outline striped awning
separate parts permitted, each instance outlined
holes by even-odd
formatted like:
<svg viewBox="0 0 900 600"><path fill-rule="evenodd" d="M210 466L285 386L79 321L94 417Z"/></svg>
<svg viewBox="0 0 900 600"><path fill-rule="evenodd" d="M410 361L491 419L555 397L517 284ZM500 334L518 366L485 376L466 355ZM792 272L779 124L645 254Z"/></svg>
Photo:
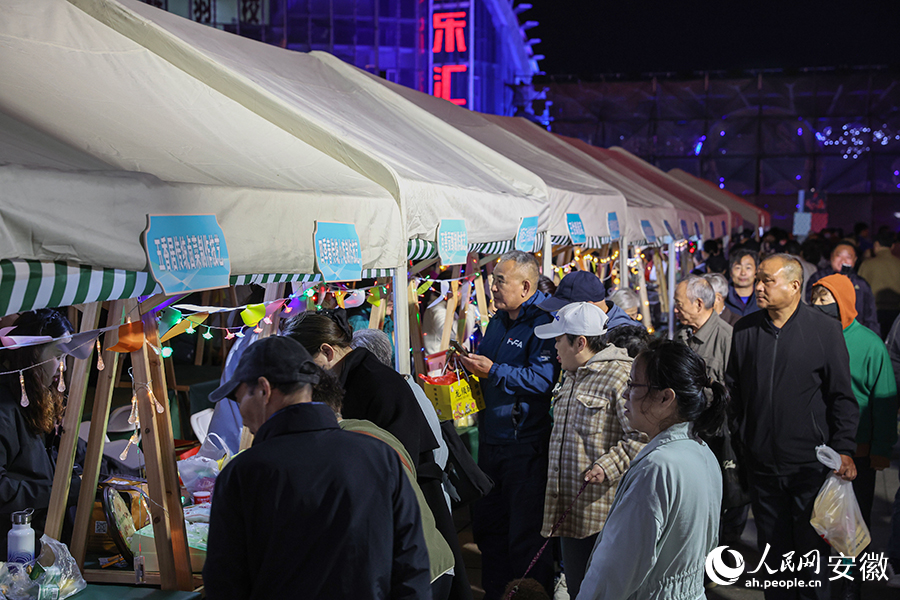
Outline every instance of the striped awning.
<svg viewBox="0 0 900 600"><path fill-rule="evenodd" d="M414 261L427 260L437 257L437 247L435 243L429 240L417 239L413 239L408 241L408 260ZM476 244L469 244L468 248L468 252L472 253L489 254L501 254L513 250L514 246L514 240L506 240L506 241L482 243ZM536 242L536 250L542 248L543 244L544 234L538 232Z"/></svg>
<svg viewBox="0 0 900 600"><path fill-rule="evenodd" d="M149 273L112 269L106 269L60 262L44 262L32 260L7 260L0 260L0 316L44 308L54 308L99 301L116 300L151 295L163 291ZM294 282L320 282L322 277L317 274L256 274L231 276L230 285L240 285ZM393 269L367 269L361 274L365 279L393 276Z"/></svg>
<svg viewBox="0 0 900 600"><path fill-rule="evenodd" d="M587 248L600 248L611 241L610 237L588 236L586 239L586 243L581 245ZM573 245L570 236L559 236L555 235L551 237L551 244L559 246L564 246Z"/></svg>

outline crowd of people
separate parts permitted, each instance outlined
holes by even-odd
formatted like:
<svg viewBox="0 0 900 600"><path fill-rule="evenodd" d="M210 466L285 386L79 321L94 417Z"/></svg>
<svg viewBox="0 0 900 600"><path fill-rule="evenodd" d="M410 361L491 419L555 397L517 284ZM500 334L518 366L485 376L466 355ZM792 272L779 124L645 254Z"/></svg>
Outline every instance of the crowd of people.
<svg viewBox="0 0 900 600"><path fill-rule="evenodd" d="M705 562L714 548L739 541L751 507L760 545L775 559L817 551L826 558L831 550L809 523L813 503L830 470L817 461L816 446L827 445L842 456L834 475L850 481L869 527L877 472L888 467L897 437L897 379L900 373L900 263L892 236L881 232L866 250L858 240L839 239L823 254L816 239L800 245L776 230L758 242L747 235L726 250L712 240L698 253L697 268L674 289L674 312L680 326L675 340L653 339L636 317L630 290L620 289L608 299L605 283L593 273L575 270L556 284L542 280L536 258L518 250L503 255L493 270L490 291L495 312L478 346L458 359L479 380L486 407L478 415L478 466L494 486L471 506L473 533L480 555L485 599L550 597L561 565L570 598L703 598ZM472 598L452 511L455 491L447 476L451 428L443 427L419 385L391 369L392 343L382 331L353 328L344 309L307 311L284 322L281 335L242 342L233 350L219 388L209 397L256 436L251 448L235 457L219 476L213 496L204 580L208 598ZM48 504L54 466L46 448L61 415L59 350L49 345L3 352L0 372L40 364L25 382L6 374L0 387L0 416L4 421L0 451L0 520L8 525L10 512L34 507L37 530ZM73 329L57 311L45 310L19 316L20 333L60 337ZM821 587L766 590L766 598L830 598L828 572L820 570ZM898 494L889 557L892 576L900 561L900 499ZM855 577L841 593L859 598L861 578Z"/></svg>

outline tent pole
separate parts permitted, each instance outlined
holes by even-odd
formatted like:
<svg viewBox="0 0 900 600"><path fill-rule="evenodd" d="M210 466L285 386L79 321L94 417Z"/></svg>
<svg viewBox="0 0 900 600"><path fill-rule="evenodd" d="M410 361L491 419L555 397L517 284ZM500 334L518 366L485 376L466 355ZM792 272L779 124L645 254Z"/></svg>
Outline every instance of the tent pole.
<svg viewBox="0 0 900 600"><path fill-rule="evenodd" d="M676 260L676 243L673 237L669 244L668 271L667 275L668 279L668 287L667 291L668 297L668 340L674 339L674 298L675 282Z"/></svg>
<svg viewBox="0 0 900 600"><path fill-rule="evenodd" d="M619 267L620 289L629 288L630 276L628 265L629 246L623 234L619 240Z"/></svg>
<svg viewBox="0 0 900 600"><path fill-rule="evenodd" d="M553 279L552 270L552 243L550 231L544 233L544 240L542 254L542 271L543 275Z"/></svg>
<svg viewBox="0 0 900 600"><path fill-rule="evenodd" d="M394 320L394 331L395 365L398 372L404 375L411 375L410 348L410 311L403 308L409 305L408 290L407 264L404 260L398 267L394 269L392 290L394 302L393 316Z"/></svg>

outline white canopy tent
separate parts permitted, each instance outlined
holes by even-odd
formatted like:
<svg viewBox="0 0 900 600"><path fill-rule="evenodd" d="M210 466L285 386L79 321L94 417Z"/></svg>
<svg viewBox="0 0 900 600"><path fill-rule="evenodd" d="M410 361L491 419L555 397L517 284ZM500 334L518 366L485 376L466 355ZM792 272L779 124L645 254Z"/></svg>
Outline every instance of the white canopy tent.
<svg viewBox="0 0 900 600"><path fill-rule="evenodd" d="M616 212L623 221L626 210L625 199L619 191L534 144L526 133L534 126L526 120L478 113L461 108L445 100L366 74L370 80L388 89L461 131L468 136L514 161L538 176L546 183L550 202L550 218L549 233L561 243L569 243L569 233L566 221L566 213L577 213L580 217L590 244L596 247L609 240L608 212ZM344 69L355 69L349 65L343 65Z"/></svg>
<svg viewBox="0 0 900 600"><path fill-rule="evenodd" d="M754 228L768 226L770 219L767 212L736 196L717 187L712 183L694 176L680 169L670 169L667 174L699 193L729 207L732 211L732 229L742 229L745 221L751 224Z"/></svg>
<svg viewBox="0 0 900 600"><path fill-rule="evenodd" d="M227 238L233 274L313 274L312 236L315 220L356 223L366 269L389 269L404 259L406 242L400 230L400 213L390 195L380 186L218 92L62 0L5 0L6 18L0 20L0 79L11 84L0 86L0 179L0 228L0 258L58 261L132 271L145 271L148 264L139 240L149 214L216 214Z"/></svg>
<svg viewBox="0 0 900 600"><path fill-rule="evenodd" d="M510 249L522 216L538 216L540 231L546 231L549 217L546 186L539 177L410 103L327 54L291 52L209 28L134 0L38 0L34 3L11 0L16 9L0 28L10 59L2 61L0 77L23 83L0 91L0 106L17 118L117 168L154 174L165 181L306 192L318 205L298 219L285 219L278 203L260 209L250 201L236 205L246 236L256 236L274 263L281 264L279 237L259 234L269 226L293 227L307 249L314 219L356 223L363 247L365 264L391 268L405 288L406 239L434 240L441 218L468 218L470 245L489 244L494 252ZM348 207L333 196L378 200ZM290 263L293 271L312 272L310 251L305 262ZM404 311L398 312L397 339L405 339ZM385 189L395 201L395 207L384 206ZM405 351L397 365L406 366ZM238 160L222 160L221 152Z"/></svg>

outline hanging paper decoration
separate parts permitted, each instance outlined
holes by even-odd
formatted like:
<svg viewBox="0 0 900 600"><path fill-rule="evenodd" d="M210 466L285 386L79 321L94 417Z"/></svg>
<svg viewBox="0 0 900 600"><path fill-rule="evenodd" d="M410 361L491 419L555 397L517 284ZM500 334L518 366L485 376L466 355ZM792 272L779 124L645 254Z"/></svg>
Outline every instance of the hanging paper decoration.
<svg viewBox="0 0 900 600"><path fill-rule="evenodd" d="M144 335L143 324L140 320L135 322L123 324L118 329L118 343L106 350L121 353L129 353L140 349L144 342Z"/></svg>
<svg viewBox="0 0 900 600"><path fill-rule="evenodd" d="M68 340L58 343L57 346L62 353L70 355L78 359L88 359L94 347L93 341L99 338L101 330L93 330L91 331L83 332L72 335Z"/></svg>
<svg viewBox="0 0 900 600"><path fill-rule="evenodd" d="M356 308L362 305L366 300L366 294L364 290L348 290L344 297L344 308L349 309Z"/></svg>
<svg viewBox="0 0 900 600"><path fill-rule="evenodd" d="M426 279L417 289L417 295L421 295L425 293L429 289L432 287L433 283L430 279Z"/></svg>
<svg viewBox="0 0 900 600"><path fill-rule="evenodd" d="M240 314L243 321L248 327L255 327L266 315L266 306L263 304L254 304L252 305L248 305Z"/></svg>
<svg viewBox="0 0 900 600"><path fill-rule="evenodd" d="M374 287L371 291L366 301L373 306L378 307L381 303L381 287Z"/></svg>
<svg viewBox="0 0 900 600"><path fill-rule="evenodd" d="M345 308L344 298L345 294L343 291L335 291L334 293L335 299L338 305L341 309Z"/></svg>
<svg viewBox="0 0 900 600"><path fill-rule="evenodd" d="M198 313L193 315L189 315L180 322L167 331L160 339L161 343L166 341L184 332L193 333L194 328L204 322L208 317L210 313Z"/></svg>
<svg viewBox="0 0 900 600"><path fill-rule="evenodd" d="M286 301L285 299L280 299L282 300L277 300L267 305L265 309L265 315L262 320L267 324L272 324L272 316L278 312L284 305Z"/></svg>
<svg viewBox="0 0 900 600"><path fill-rule="evenodd" d="M167 332L173 327L182 321L183 316L181 311L172 307L166 307L158 313L159 327L159 334L160 338L164 337Z"/></svg>
<svg viewBox="0 0 900 600"><path fill-rule="evenodd" d="M32 345L53 341L53 338L49 336L13 336L7 335L17 327L15 326L9 326L11 327L0 328L0 345L6 347Z"/></svg>

